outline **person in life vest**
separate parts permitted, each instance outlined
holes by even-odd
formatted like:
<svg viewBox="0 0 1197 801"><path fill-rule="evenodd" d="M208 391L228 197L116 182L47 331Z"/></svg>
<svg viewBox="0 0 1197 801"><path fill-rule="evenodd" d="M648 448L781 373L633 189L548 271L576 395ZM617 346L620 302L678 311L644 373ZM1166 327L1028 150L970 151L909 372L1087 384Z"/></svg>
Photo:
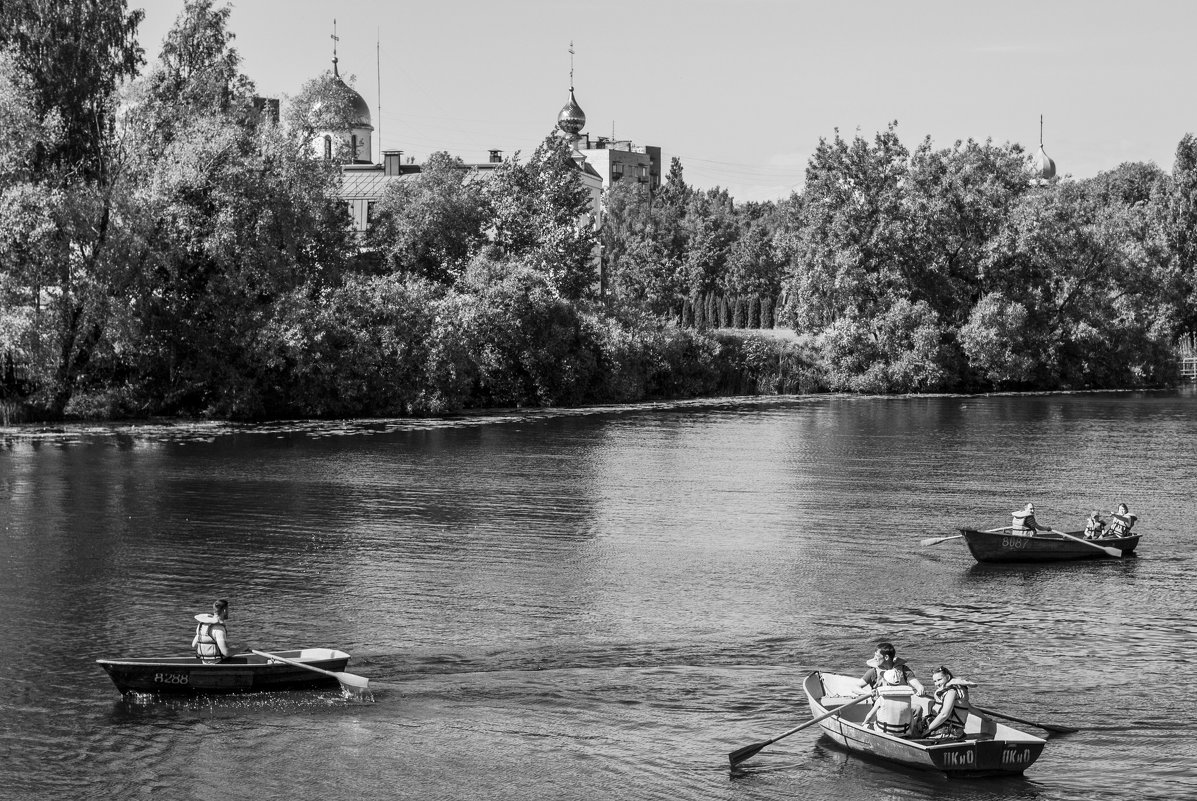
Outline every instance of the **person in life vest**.
<svg viewBox="0 0 1197 801"><path fill-rule="evenodd" d="M224 598L213 602L213 612L209 614L202 613L195 615L197 625L192 643L192 647L200 660L206 663L218 663L230 656L226 623L228 616L228 602Z"/></svg>
<svg viewBox="0 0 1197 801"><path fill-rule="evenodd" d="M965 722L970 708L969 695L969 688L977 685L964 679L956 678L946 666L940 666L932 673L935 687L930 709L934 716L928 721L924 737L939 739L962 739L965 732Z"/></svg>
<svg viewBox="0 0 1197 801"><path fill-rule="evenodd" d="M1035 511L1033 503L1027 503L1024 509L1012 512L1011 534L1017 536L1034 536L1035 531L1050 531L1050 527L1044 527L1038 524L1035 518Z"/></svg>
<svg viewBox="0 0 1197 801"><path fill-rule="evenodd" d="M913 710L911 700L916 691L905 680L905 673L897 667L883 671L880 675L880 682L875 689L877 698L863 722L864 726L873 728L897 737L908 737L912 734Z"/></svg>
<svg viewBox="0 0 1197 801"><path fill-rule="evenodd" d="M1094 510L1086 522L1084 537L1088 539L1095 539L1104 536L1106 525L1098 510Z"/></svg>
<svg viewBox="0 0 1197 801"><path fill-rule="evenodd" d="M1120 537L1130 536L1131 530L1138 517L1131 512L1126 504L1120 504L1112 517L1110 528L1110 535Z"/></svg>
<svg viewBox="0 0 1197 801"><path fill-rule="evenodd" d="M896 668L901 674L901 679L898 683L909 684L920 695L926 695L925 689L906 660L897 656L895 647L891 643L883 642L878 645L873 657L865 663L871 668L864 674L860 681L863 688L876 688L885 682L883 675L885 671Z"/></svg>

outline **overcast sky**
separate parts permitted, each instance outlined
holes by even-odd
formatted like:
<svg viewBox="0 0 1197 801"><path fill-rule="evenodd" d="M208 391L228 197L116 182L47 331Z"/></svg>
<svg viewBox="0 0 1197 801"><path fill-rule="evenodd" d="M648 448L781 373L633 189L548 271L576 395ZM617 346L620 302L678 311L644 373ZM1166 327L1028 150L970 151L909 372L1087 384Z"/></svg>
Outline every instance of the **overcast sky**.
<svg viewBox="0 0 1197 801"><path fill-rule="evenodd" d="M980 4L962 0L592 0L239 0L229 21L245 71L263 95L286 98L331 65L335 17L340 71L370 104L376 129L375 149L397 149L419 160L442 149L469 161L484 161L490 148L527 156L553 127L570 88L570 41L574 42L574 86L590 132L663 148L664 158L681 157L688 183L699 187L724 186L737 201L781 199L801 187L805 165L821 137L864 135L869 138L896 119L900 139L911 148L928 135L939 148L967 138L1017 143L1037 152L1040 114L1044 116L1044 148L1062 174L1084 179L1128 161L1152 161L1170 172L1177 143L1186 132L1197 132L1197 46L1197 3L1190 0L1007 0ZM146 11L140 38L151 62L183 4L182 0L128 0Z"/></svg>

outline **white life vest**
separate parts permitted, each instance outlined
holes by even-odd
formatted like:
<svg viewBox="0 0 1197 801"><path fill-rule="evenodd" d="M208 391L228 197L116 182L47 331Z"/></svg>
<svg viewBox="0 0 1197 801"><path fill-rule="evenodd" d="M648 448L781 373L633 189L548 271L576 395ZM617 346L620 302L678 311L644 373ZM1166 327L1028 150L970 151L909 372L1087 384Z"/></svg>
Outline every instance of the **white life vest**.
<svg viewBox="0 0 1197 801"><path fill-rule="evenodd" d="M909 735L913 716L911 699L914 694L913 688L908 685L883 685L878 688L878 700L876 704L876 719L877 728L894 736L903 737Z"/></svg>
<svg viewBox="0 0 1197 801"><path fill-rule="evenodd" d="M1119 537L1129 536L1132 527L1137 517L1132 514L1124 515L1113 514L1110 529L1111 535Z"/></svg>
<svg viewBox="0 0 1197 801"><path fill-rule="evenodd" d="M225 634L227 644L227 629L222 621L214 615L201 614L194 616L198 622L196 633L197 637L196 652L197 657L204 663L219 663L227 656L221 650L218 642L212 633L212 629L218 625Z"/></svg>

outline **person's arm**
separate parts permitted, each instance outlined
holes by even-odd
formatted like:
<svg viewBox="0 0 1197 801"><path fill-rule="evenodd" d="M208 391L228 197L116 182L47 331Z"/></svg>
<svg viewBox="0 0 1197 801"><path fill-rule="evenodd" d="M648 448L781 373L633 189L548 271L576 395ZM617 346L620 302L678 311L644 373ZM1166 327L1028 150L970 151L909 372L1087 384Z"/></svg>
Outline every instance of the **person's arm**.
<svg viewBox="0 0 1197 801"><path fill-rule="evenodd" d="M927 696L928 694L923 684L912 674L908 678L908 683L913 688L919 696Z"/></svg>
<svg viewBox="0 0 1197 801"><path fill-rule="evenodd" d="M195 635L191 644L191 647L193 650L197 648L199 642L200 636L201 624L198 624L196 628Z"/></svg>
<svg viewBox="0 0 1197 801"><path fill-rule="evenodd" d="M927 732L930 733L939 727L946 721L953 711L957 696L957 691L954 689L949 689L944 695L943 699L936 717L929 722L927 728Z"/></svg>
<svg viewBox="0 0 1197 801"><path fill-rule="evenodd" d="M216 643L220 654L223 658L231 655L226 638L226 633L223 626L219 627L213 627L211 631L212 636Z"/></svg>
<svg viewBox="0 0 1197 801"><path fill-rule="evenodd" d="M878 698L862 722L862 726L868 728L877 716L878 710L882 700Z"/></svg>

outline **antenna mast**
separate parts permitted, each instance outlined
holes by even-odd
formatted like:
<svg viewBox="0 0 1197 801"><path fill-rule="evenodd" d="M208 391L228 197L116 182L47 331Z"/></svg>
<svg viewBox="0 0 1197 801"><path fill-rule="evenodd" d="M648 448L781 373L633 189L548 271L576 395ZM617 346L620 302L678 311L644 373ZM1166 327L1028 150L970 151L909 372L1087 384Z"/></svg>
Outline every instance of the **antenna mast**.
<svg viewBox="0 0 1197 801"><path fill-rule="evenodd" d="M376 133L376 137L378 141L379 163L382 163L381 122L381 79L380 56L380 29L376 29L376 61L377 103L378 115Z"/></svg>

